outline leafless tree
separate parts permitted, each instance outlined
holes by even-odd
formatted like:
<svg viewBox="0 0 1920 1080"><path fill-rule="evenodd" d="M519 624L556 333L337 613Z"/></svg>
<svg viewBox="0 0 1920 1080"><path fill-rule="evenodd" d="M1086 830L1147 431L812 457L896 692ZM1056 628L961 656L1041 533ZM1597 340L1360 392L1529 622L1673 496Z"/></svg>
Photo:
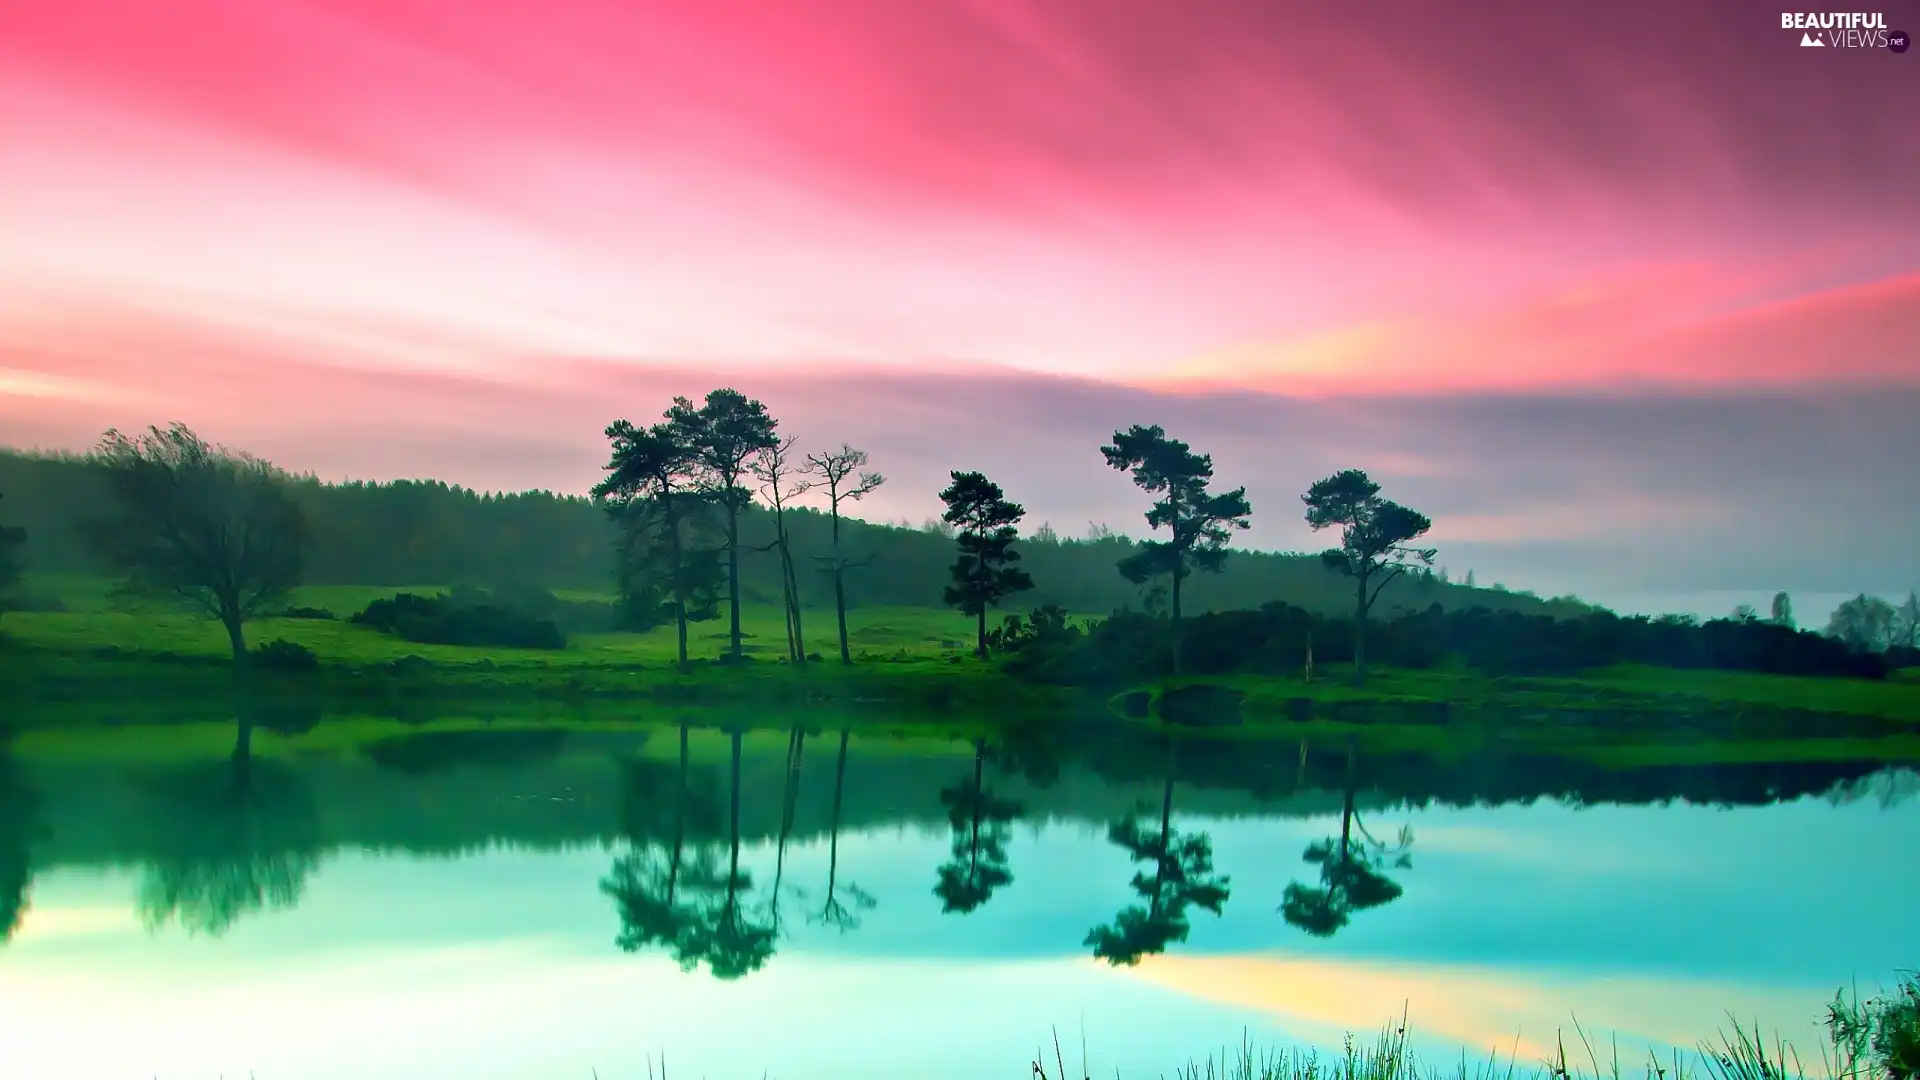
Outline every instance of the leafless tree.
<svg viewBox="0 0 1920 1080"><path fill-rule="evenodd" d="M865 470L869 460L865 452L844 444L838 451L807 456L808 470L827 491L832 541L830 555L816 557L821 570L830 574L833 584L839 647L843 664L852 664L846 620L845 575L848 570L865 564L866 560L851 561L843 550L841 539L841 508L844 501L859 500L885 483L885 477L879 472Z"/></svg>
<svg viewBox="0 0 1920 1080"><path fill-rule="evenodd" d="M760 483L759 491L773 509L776 537L772 546L781 564L783 605L785 609L790 661L795 664L806 663L800 601L789 536L784 517L785 510L794 500L816 486L794 462L795 437L786 437L773 447L763 450L749 465L749 471Z"/></svg>

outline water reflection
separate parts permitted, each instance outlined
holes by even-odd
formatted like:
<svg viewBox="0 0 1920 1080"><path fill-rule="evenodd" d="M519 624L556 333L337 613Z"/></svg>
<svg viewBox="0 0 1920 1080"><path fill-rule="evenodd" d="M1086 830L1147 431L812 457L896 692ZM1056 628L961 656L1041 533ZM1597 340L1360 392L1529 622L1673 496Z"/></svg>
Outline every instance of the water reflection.
<svg viewBox="0 0 1920 1080"><path fill-rule="evenodd" d="M150 785L151 856L139 886L135 907L150 930L175 923L191 934L222 935L241 917L263 910L291 908L298 904L323 849L314 800L297 773L281 763L256 760L252 753L252 721L242 708L234 750L226 762L210 766L189 766L155 779Z"/></svg>
<svg viewBox="0 0 1920 1080"><path fill-rule="evenodd" d="M1873 855L1912 843L1913 779L1872 762L1614 768L1538 754L1429 759L1340 740L1304 744L1054 727L962 741L809 729L804 717L753 730L692 710L668 724L395 726L331 720L291 737L227 726L26 735L0 761L0 918L19 927L0 959L0 1015L19 1015L51 1062L64 1045L49 1032L82 1030L104 985L127 999L178 1001L177 1025L268 994L338 1027L401 1014L422 1055L475 1077L645 1072L617 1052L672 1044L711 1075L842 1075L797 1063L809 1044L855 1027L899 1033L882 1074L909 1072L920 1047L963 1022L985 1048L1034 1037L1084 1008L1094 1029L1190 1054L1214 1039L1319 1037L1315 1024L1371 1026L1411 998L1416 1025L1470 1042L1502 1041L1571 1007L1664 1039L1679 1031L1666 1012L1717 1019L1750 986L1771 1020L1920 952L1898 898L1920 887L1920 870ZM296 1057L121 1061L117 1074L395 1075L321 1051L330 1072ZM1793 913L1818 904L1836 862L1848 865L1845 917L1802 928ZM675 1035L726 1016L759 1032L734 1063L729 1032ZM562 1052L531 1063L488 1041L489 1029ZM0 1046L0 1074L45 1075L32 1050ZM648 1000L647 1031L601 1006ZM473 1017L456 1039L435 1016ZM70 1075L110 1075L92 1056ZM129 1055L172 1037L156 1027Z"/></svg>
<svg viewBox="0 0 1920 1080"><path fill-rule="evenodd" d="M836 927L842 933L858 928L862 912L873 910L876 905L876 899L853 882L841 880L839 845L851 733L845 728L840 730L836 759L831 813L828 827L829 850L824 902L817 921Z"/></svg>
<svg viewBox="0 0 1920 1080"><path fill-rule="evenodd" d="M32 843L40 831L38 796L11 752L10 743L4 731L0 731L0 945L12 937L28 907L32 873Z"/></svg>
<svg viewBox="0 0 1920 1080"><path fill-rule="evenodd" d="M1095 927L1084 940L1095 956L1115 965L1136 965L1142 956L1164 952L1170 944L1186 941L1190 932L1189 909L1195 906L1218 916L1229 896L1229 878L1214 874L1211 839L1204 833L1181 834L1172 828L1177 742L1169 741L1158 829L1154 833L1142 830L1137 815L1130 815L1109 828L1108 840L1126 850L1134 861L1152 863L1152 875L1143 870L1133 876L1130 887L1147 902L1125 906L1111 925Z"/></svg>
<svg viewBox="0 0 1920 1080"><path fill-rule="evenodd" d="M762 967L774 953L778 934L777 898L761 913L754 912L752 874L741 866L741 781L744 732L730 731L724 855L714 835L717 805L712 784L691 766L688 726L679 727L679 757L670 779L657 763L629 759L622 763L624 799L623 821L630 850L618 860L600 888L614 900L622 926L616 942L623 951L636 952L655 945L663 946L685 970L705 965L716 978L735 979ZM789 787L796 768L797 741L790 743Z"/></svg>
<svg viewBox="0 0 1920 1080"><path fill-rule="evenodd" d="M1279 909L1288 923L1316 937L1330 937L1348 924L1353 913L1379 907L1401 897L1403 888L1384 873L1386 868L1403 869L1411 867L1412 829L1405 825L1392 845L1378 840L1367 829L1356 809L1356 797L1360 781L1356 749L1350 745L1347 750L1339 836L1308 843L1302 859L1319 867L1320 884L1316 887L1293 881L1287 886ZM1308 754L1303 743L1301 766L1303 775Z"/></svg>
<svg viewBox="0 0 1920 1080"><path fill-rule="evenodd" d="M698 963L692 940L697 911L682 897L682 880L711 881L719 877L710 846L700 841L719 834L718 788L706 770L695 770L690 762L689 726L679 725L677 765L635 755L620 760L621 831L628 847L599 886L614 901L621 923L616 945L625 952L638 952L656 945L665 947L685 969Z"/></svg>
<svg viewBox="0 0 1920 1080"><path fill-rule="evenodd" d="M996 890L1009 885L1013 879L1006 847L1011 824L1023 811L1020 803L999 797L984 784L988 749L984 738L974 741L973 771L970 779L940 790L940 801L946 809L953 834L951 844L952 857L938 868L934 894L941 899L943 913L968 914L987 902Z"/></svg>
<svg viewBox="0 0 1920 1080"><path fill-rule="evenodd" d="M709 875L694 875L686 884L695 897L695 914L677 945L681 963L689 968L704 958L712 975L724 979L737 978L759 969L771 958L776 946L776 931L771 921L754 918L749 900L754 888L751 873L741 867L741 779L743 731L735 727L730 733L728 860L725 873L717 881Z"/></svg>

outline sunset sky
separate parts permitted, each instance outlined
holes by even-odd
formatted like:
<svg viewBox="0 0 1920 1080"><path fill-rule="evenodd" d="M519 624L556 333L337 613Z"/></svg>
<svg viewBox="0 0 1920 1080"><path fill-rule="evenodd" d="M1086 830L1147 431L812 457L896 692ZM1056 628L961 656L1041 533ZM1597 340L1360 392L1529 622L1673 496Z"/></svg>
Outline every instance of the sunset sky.
<svg viewBox="0 0 1920 1080"><path fill-rule="evenodd" d="M0 39L0 444L84 448L108 427L185 420L210 437L331 478L431 476L482 488L586 489L606 455L602 427L727 382L763 399L806 443L863 445L893 480L866 512L923 519L948 468L984 468L1041 519L1074 534L1094 520L1139 533L1143 499L1096 452L1114 426L1156 422L1215 456L1221 480L1250 487L1256 547L1311 548L1297 494L1326 471L1359 465L1434 519L1442 563L1518 587L1601 596L1713 589L1903 592L1920 577L1920 51L1802 47L1774 8L1745 3L1540 3L1012 0L488 0L33 0L8 6ZM1920 29L1920 2L1884 0L1889 27Z"/></svg>

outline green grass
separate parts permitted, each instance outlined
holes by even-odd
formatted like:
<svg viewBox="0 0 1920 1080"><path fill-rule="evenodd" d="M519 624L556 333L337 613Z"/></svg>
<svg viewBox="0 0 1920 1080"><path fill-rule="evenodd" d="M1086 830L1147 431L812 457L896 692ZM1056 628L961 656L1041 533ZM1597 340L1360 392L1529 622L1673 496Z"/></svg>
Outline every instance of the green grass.
<svg viewBox="0 0 1920 1080"><path fill-rule="evenodd" d="M1639 1069L1648 1080L1915 1080L1920 1068L1920 981L1909 971L1889 994L1868 1000L1841 990L1826 1011L1824 1044L1806 1052L1729 1014L1729 1027L1700 1042L1692 1053L1676 1050L1663 1059L1650 1049ZM1174 1072L1175 1080L1622 1080L1637 1070L1622 1059L1617 1040L1600 1049L1575 1018L1571 1046L1564 1030L1558 1033L1553 1056L1537 1063L1524 1063L1514 1054L1503 1060L1496 1051L1480 1062L1462 1058L1442 1065L1421 1060L1410 1047L1406 1016L1385 1025L1369 1046L1348 1035L1338 1055L1293 1048L1260 1049L1245 1041L1214 1056L1185 1063ZM1056 1030L1050 1046L1036 1050L1029 1072L1037 1080L1068 1080L1093 1074L1083 1045L1079 1070L1069 1072Z"/></svg>
<svg viewBox="0 0 1920 1080"><path fill-rule="evenodd" d="M944 708L959 704L1100 710L1076 693L1022 685L969 658L974 622L952 610L918 608L858 608L848 613L850 643L859 664L851 671L839 664L831 610L806 610L807 648L828 660L801 673L786 667L784 617L776 606L752 603L742 608L746 652L755 662L738 669L703 667L684 675L676 670L676 638L671 625L645 633L575 635L565 650L485 649L408 642L345 622L344 617L396 592L434 593L439 586L311 586L298 590L291 603L335 612L341 620L265 619L248 625L251 644L283 639L310 648L323 659L328 694L383 696L393 691L392 663L416 656L432 665L429 681L442 691L477 695L630 696L699 700L891 699ZM1592 711L1665 717L1714 712L1761 716L1800 712L1849 716L1899 724L1920 723L1920 682L1910 677L1883 682L1644 667L1599 668L1576 678L1494 677L1453 664L1422 671L1372 667L1365 688L1352 687L1345 666L1331 665L1309 684L1297 675L1240 675L1190 680L1226 684L1246 693L1245 715L1257 724L1283 722L1304 707L1322 720L1356 704L1370 711L1369 724L1418 723L1442 704L1450 714L1517 714L1521 720ZM187 614L115 611L107 581L89 578L32 578L28 591L61 598L66 612L13 612L0 619L0 631L33 652L38 683L65 687L56 696L115 686L144 693L195 692L221 677L215 668L231 654L224 632L213 621ZM693 624L689 650L695 659L717 658L727 650L727 623L724 619ZM565 598L606 599L586 591Z"/></svg>
<svg viewBox="0 0 1920 1080"><path fill-rule="evenodd" d="M412 655L458 665L484 656L494 662L566 667L673 662L678 652L672 625L641 634L575 635L564 651L467 648L411 643L344 622L373 601L404 592L432 595L444 586L304 586L295 591L289 606L321 608L340 616L341 621L268 619L248 624L248 641L260 644L280 637L312 648L330 662L380 663ZM28 592L59 597L69 610L57 613L17 612L0 617L0 628L24 643L59 650L77 650L109 645L144 652L166 651L189 656L224 657L231 653L223 630L210 620L187 614L130 613L113 609L110 583L93 578L48 577L29 580ZM850 648L869 657L938 657L972 648L974 620L949 609L856 607L848 613ZM741 623L749 654L777 656L785 654L784 618L776 605L745 604ZM831 609L810 609L803 612L807 649L829 658L837 654L837 636ZM715 657L727 650L728 624L724 617L690 626L690 652L696 657ZM561 590L554 595L567 600L607 600L606 594Z"/></svg>

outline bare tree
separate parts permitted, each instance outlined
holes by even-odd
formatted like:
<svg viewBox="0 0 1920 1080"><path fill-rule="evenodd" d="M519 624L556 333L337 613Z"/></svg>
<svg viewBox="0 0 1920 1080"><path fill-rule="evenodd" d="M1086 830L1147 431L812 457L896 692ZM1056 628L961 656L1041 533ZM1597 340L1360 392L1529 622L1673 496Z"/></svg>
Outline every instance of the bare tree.
<svg viewBox="0 0 1920 1080"><path fill-rule="evenodd" d="M843 501L859 500L885 483L885 478L881 473L864 469L870 460L865 452L844 444L838 451L807 456L808 470L827 489L832 542L830 555L816 557L823 571L830 574L833 584L839 646L843 664L852 664L847 628L844 581L847 570L863 565L868 560L850 561L844 552L841 541L841 508Z"/></svg>
<svg viewBox="0 0 1920 1080"><path fill-rule="evenodd" d="M790 436L759 454L749 465L750 472L761 484L759 491L773 509L776 537L773 546L781 565L783 605L785 609L790 661L795 664L806 663L800 600L789 535L785 526L784 511L794 500L812 489L815 481L794 477L805 475L793 462L793 449L797 440Z"/></svg>
<svg viewBox="0 0 1920 1080"><path fill-rule="evenodd" d="M208 443L181 423L166 428L152 427L136 438L108 430L93 453L91 462L105 474L114 512L86 524L85 534L96 555L122 577L119 592L127 597L171 600L205 612L227 628L236 668L244 668L248 656L243 624L283 604L302 576L308 525L285 474L264 460Z"/></svg>

